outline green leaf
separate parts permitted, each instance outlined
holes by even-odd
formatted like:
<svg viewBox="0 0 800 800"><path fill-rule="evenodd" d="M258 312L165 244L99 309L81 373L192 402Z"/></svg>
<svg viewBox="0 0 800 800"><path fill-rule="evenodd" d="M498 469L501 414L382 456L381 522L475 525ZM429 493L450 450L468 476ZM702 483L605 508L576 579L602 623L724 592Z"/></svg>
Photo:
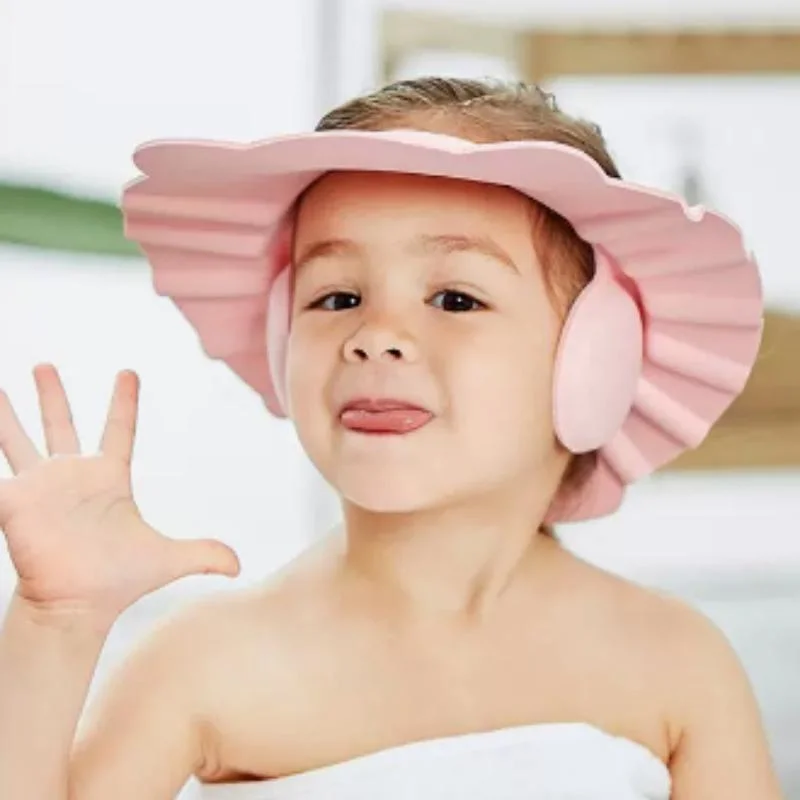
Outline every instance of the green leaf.
<svg viewBox="0 0 800 800"><path fill-rule="evenodd" d="M0 242L29 246L51 250L98 254L141 257L141 253L135 245L123 237L121 211L116 204L104 200L84 198L46 188L0 182Z"/></svg>

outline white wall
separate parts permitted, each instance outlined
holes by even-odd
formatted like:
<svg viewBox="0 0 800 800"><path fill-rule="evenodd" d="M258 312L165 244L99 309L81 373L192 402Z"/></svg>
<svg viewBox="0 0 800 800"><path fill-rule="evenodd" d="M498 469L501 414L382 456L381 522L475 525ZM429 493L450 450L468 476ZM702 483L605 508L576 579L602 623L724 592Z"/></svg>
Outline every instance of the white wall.
<svg viewBox="0 0 800 800"><path fill-rule="evenodd" d="M54 176L65 185L84 191L116 196L122 183L132 176L130 153L144 139L167 137L209 137L254 139L310 126L315 116L316 0L293 0L289 3L228 0L224 3L172 2L141 0L120 3L101 0L5 0L0 6L0 44L7 46L0 62L12 80L0 83L0 174L38 177L52 184Z"/></svg>

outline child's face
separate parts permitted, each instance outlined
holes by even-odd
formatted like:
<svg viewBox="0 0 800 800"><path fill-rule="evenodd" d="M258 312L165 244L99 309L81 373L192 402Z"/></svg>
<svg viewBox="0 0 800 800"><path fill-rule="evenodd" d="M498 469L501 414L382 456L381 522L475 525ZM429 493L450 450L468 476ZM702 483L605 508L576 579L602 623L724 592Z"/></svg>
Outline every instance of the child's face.
<svg viewBox="0 0 800 800"><path fill-rule="evenodd" d="M552 425L551 391L554 354L561 322L550 301L532 240L529 200L510 189L433 177L366 173L328 174L307 192L298 213L294 254L296 272L287 379L289 406L301 443L322 474L346 500L372 511L409 512L469 498L496 488L552 485L552 476L564 468L565 456L556 445ZM340 422L339 411L346 401L364 397L401 399L422 406L434 415L422 428L402 435L370 435L350 430ZM475 240L499 255L470 248L466 240Z"/></svg>

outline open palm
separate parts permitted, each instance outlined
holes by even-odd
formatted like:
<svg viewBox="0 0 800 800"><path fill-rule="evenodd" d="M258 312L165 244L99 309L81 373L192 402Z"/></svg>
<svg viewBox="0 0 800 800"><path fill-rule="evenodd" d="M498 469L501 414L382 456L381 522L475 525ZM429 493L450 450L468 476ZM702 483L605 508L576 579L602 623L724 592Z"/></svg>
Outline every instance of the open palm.
<svg viewBox="0 0 800 800"><path fill-rule="evenodd" d="M18 576L17 594L26 601L46 610L90 612L113 617L146 594L186 575L212 573L236 576L240 567L235 553L223 543L211 540L174 540L162 535L143 520L132 496L130 467L138 412L138 378L133 372L121 372L117 379L98 453L82 455L68 402L56 369L49 365L39 365L34 372L49 456L41 455L21 425L5 393L0 390L0 449L5 455L15 476L0 482L0 527L5 535L11 559Z"/></svg>

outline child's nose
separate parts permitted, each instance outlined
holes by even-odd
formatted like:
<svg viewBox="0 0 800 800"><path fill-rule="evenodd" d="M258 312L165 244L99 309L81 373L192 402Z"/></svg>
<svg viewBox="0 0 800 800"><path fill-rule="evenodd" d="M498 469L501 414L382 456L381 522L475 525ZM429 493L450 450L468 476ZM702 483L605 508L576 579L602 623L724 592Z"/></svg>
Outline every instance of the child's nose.
<svg viewBox="0 0 800 800"><path fill-rule="evenodd" d="M344 348L344 357L347 362L361 362L373 360L398 361L412 362L418 359L418 349L412 337L398 325L385 322L370 322L362 325L355 334L346 341Z"/></svg>

